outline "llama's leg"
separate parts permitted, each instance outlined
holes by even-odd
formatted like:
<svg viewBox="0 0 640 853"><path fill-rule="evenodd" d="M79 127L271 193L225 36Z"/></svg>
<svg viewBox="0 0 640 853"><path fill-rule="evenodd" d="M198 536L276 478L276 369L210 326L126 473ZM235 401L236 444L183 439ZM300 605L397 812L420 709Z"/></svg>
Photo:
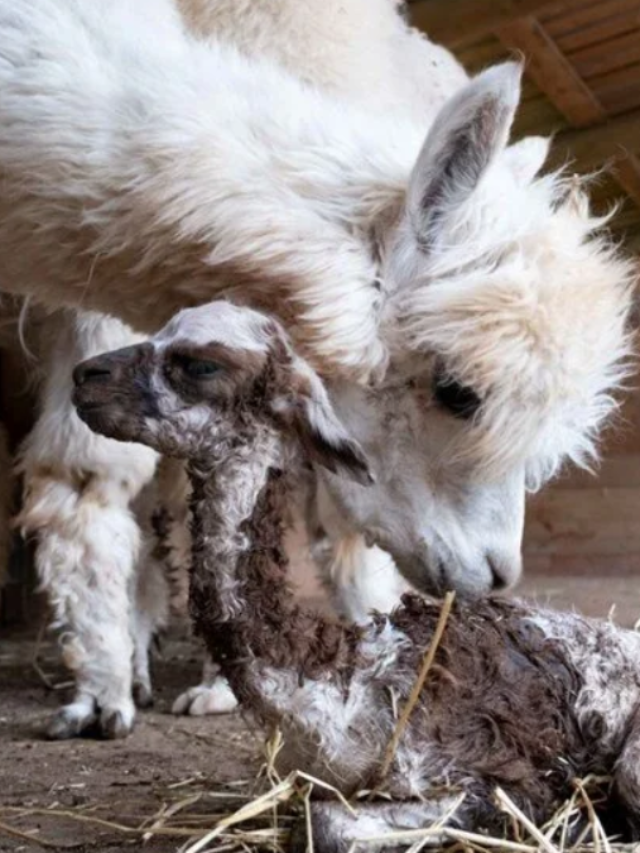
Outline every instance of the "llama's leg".
<svg viewBox="0 0 640 853"><path fill-rule="evenodd" d="M133 683L132 690L135 703L139 708L150 707L153 703L153 695L150 671L150 652L152 641L158 630L166 626L168 615L168 590L163 568L150 556L140 562L136 580L136 600L132 616L133 658Z"/></svg>
<svg viewBox="0 0 640 853"><path fill-rule="evenodd" d="M78 418L71 403L71 374L74 364L87 356L139 340L121 323L95 315L64 314L51 319L51 339L46 355L41 414L22 451L21 467L25 482L25 499L19 522L25 532L37 537L36 564L42 586L49 594L55 625L61 629L64 658L76 678L76 698L56 714L47 732L54 739L75 736L96 724L101 735L111 738L125 736L131 729L135 713L131 696L133 644L130 630L134 572L140 544L140 532L129 505L153 475L156 455L143 446L122 444L94 435Z"/></svg>
<svg viewBox="0 0 640 853"><path fill-rule="evenodd" d="M171 613L179 617L186 617L188 612L189 586L189 573L191 561L191 540L189 514L189 504L190 486L183 461L171 458L162 458L159 463L155 479L156 489L156 502L152 518L152 526L157 545L156 550L157 558L163 562L169 588Z"/></svg>
<svg viewBox="0 0 640 853"><path fill-rule="evenodd" d="M391 557L377 547L368 547L362 535L353 531L335 506L324 488L319 484L317 490L310 499L307 512L307 522L311 544L311 553L318 567L323 582L329 591L336 610L350 620L361 623L368 621L371 611L389 612L399 604L400 596L408 588L396 569Z"/></svg>
<svg viewBox="0 0 640 853"><path fill-rule="evenodd" d="M65 663L75 675L77 696L75 700L56 714L48 730L50 738L63 738L78 735L97 721L100 732L107 737L122 737L130 731L134 717L131 689L132 642L130 632L131 588L139 545L139 531L127 505L127 496L114 496L111 482L91 474L90 488L83 488L74 471L39 471L30 466L25 468L26 498L20 521L23 529L37 536L36 565L42 586L48 593L56 627L60 629Z"/></svg>
<svg viewBox="0 0 640 853"><path fill-rule="evenodd" d="M6 578L11 551L12 533L11 526L12 502L12 488L13 484L12 471L12 461L8 441L8 437L4 426L0 423L0 590Z"/></svg>
<svg viewBox="0 0 640 853"><path fill-rule="evenodd" d="M133 657L133 698L138 708L150 707L153 703L153 695L150 671L150 652L153 639L157 632L167 625L169 613L169 589L164 565L160 558L158 543L153 526L153 517L157 504L156 490L153 485L146 488L135 505L136 513L143 536L142 554L139 560L136 575L135 605L132 610L132 621L131 632L134 646Z"/></svg>
<svg viewBox="0 0 640 853"><path fill-rule="evenodd" d="M311 804L311 825L312 847L309 841L309 827L302 820L294 829L291 846L292 853L303 853L310 849L323 853L347 853L350 849L362 853L375 853L405 850L416 841L415 831L427 828L445 816L454 803L451 797L444 797L440 799L386 803L358 803L354 805L354 814L338 801L319 801ZM441 833L435 831L427 845L441 847L445 839ZM460 827L460 820L457 816L445 824ZM402 832L414 833L413 837L401 837Z"/></svg>
<svg viewBox="0 0 640 853"><path fill-rule="evenodd" d="M202 716L229 713L237 708L238 702L226 679L219 674L219 667L213 663L209 656L205 652L202 679L200 684L185 691L173 702L172 713L179 715Z"/></svg>
<svg viewBox="0 0 640 853"><path fill-rule="evenodd" d="M370 618L372 611L389 612L398 606L402 592L406 590L395 568L392 558L377 547L367 547L362 536L355 532L332 543L330 563L325 565L324 570L336 610L346 618L357 623L366 623Z"/></svg>

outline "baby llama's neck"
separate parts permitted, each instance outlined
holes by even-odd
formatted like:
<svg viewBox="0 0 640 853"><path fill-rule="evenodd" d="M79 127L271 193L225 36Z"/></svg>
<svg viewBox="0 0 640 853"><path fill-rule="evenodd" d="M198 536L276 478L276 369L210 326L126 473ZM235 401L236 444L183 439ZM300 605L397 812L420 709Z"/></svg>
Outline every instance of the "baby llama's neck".
<svg viewBox="0 0 640 853"><path fill-rule="evenodd" d="M229 455L222 459L190 464L193 551L191 589L191 610L197 630L239 699L264 718L272 717L275 707L265 694L263 674L267 668L272 675L288 676L278 680L278 690L294 689L306 679L333 678L346 686L352 672L359 630L296 604L287 575L288 562L283 544L286 529L291 478L264 463L265 451L252 457Z"/></svg>

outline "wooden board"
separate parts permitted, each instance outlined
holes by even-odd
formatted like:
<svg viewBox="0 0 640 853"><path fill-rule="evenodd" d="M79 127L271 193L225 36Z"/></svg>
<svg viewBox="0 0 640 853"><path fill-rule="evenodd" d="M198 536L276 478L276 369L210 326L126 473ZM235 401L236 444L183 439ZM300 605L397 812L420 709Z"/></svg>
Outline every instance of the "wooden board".
<svg viewBox="0 0 640 853"><path fill-rule="evenodd" d="M570 124L577 127L586 126L606 120L606 113L596 96L583 80L573 65L558 48L541 24L534 18L529 16L513 22L498 29L498 36L505 47L521 51L526 58L526 74L531 77L539 88L560 113L564 115Z"/></svg>
<svg viewBox="0 0 640 853"><path fill-rule="evenodd" d="M567 32L558 31L546 24L547 31L554 37L559 49L571 58L572 52L586 48L609 40L637 29L640 25L640 10L635 2L628 9L618 12L621 3L617 0L610 7L610 17L593 21L587 25L571 29ZM602 3L600 11L609 4Z"/></svg>
<svg viewBox="0 0 640 853"><path fill-rule="evenodd" d="M494 32L497 28L527 15L536 15L546 11L567 12L584 4L584 0L526 0L415 0L411 4L411 16L416 26L424 30L432 39L451 46L468 38Z"/></svg>
<svg viewBox="0 0 640 853"><path fill-rule="evenodd" d="M536 552L583 556L596 554L603 555L619 555L632 552L640 554L640 489L626 486L617 488L571 489L549 489L529 501L525 537L527 553Z"/></svg>

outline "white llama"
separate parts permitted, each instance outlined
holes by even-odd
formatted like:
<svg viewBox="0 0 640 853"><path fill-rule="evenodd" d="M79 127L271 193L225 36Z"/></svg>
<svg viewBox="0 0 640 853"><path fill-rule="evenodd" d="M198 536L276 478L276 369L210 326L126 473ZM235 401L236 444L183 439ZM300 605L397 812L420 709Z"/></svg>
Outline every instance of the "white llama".
<svg viewBox="0 0 640 853"><path fill-rule="evenodd" d="M71 406L69 363L124 343L128 328L118 321L94 312L42 312L32 306L26 315L31 348L37 352L41 419L21 451L19 467L25 483L26 502L18 521L24 533L36 538L36 563L42 586L48 592L57 625L63 628L65 658L76 677L78 699L55 715L47 730L51 737L66 737L94 727L98 708L98 728L110 736L127 734L135 717L130 688L139 706L151 702L151 688L144 639L165 622L167 609L161 575L153 586L160 599L149 596L149 583L135 580L155 576L144 563L149 551L140 541L140 525L148 525L149 518L136 519L137 496L152 474L149 453L102 440L80 424ZM215 34L250 54L269 56L308 82L346 98L380 109L423 115L427 124L448 95L468 79L450 54L407 27L398 16L394 0L335 0L302 4L287 0L241 3L234 0L179 0L178 7L190 29L203 39ZM335 543L323 557L337 586L337 597L364 616L372 606L385 607L394 600L398 583L386 568L390 560L375 548L366 549L360 537L350 530L344 542ZM184 476L174 467L162 483L164 511L176 520L168 528L171 567L184 572L190 545L184 522ZM207 661L202 684L183 693L173 706L177 712L199 714L231 710L236 701ZM118 554L91 546L94 539L105 541L113 536L118 541ZM17 324L20 306L10 302L3 306ZM81 485L88 476L95 487L88 492ZM128 471L126 489L122 489L120 473ZM19 346L17 334L2 344ZM141 503L148 510L148 496ZM139 338L131 332L131 344ZM91 615L101 613L99 623Z"/></svg>
<svg viewBox="0 0 640 853"><path fill-rule="evenodd" d="M113 438L141 441L160 452L186 459L192 485L193 545L191 608L197 629L246 709L261 722L281 726L285 745L277 760L282 771L300 769L337 787L348 796L381 788L388 795L357 800L351 813L339 802L312 804L314 849L331 853L350 850L359 839L419 828L439 819L463 829L510 835L510 819L495 801L498 785L537 826L546 823L574 791L574 780L590 774L612 777L611 796L598 811L630 840L640 838L639 740L640 678L640 635L603 622L497 599L456 606L448 618L433 666L393 752L389 751L400 711L409 701L429 647L436 635L440 606L410 593L390 616L377 614L365 625L347 624L296 604L289 583L283 542L289 490L301 463L309 460L365 491L371 479L365 454L339 421L319 377L294 352L281 325L250 309L219 302L183 311L147 343L93 358L75 368L75 400L80 416L96 431ZM373 849L403 849L402 838ZM457 796L465 800L447 821ZM308 849L303 839L293 849Z"/></svg>
<svg viewBox="0 0 640 853"><path fill-rule="evenodd" d="M178 308L221 295L267 308L283 319L303 353L327 377L334 405L371 457L377 484L365 491L323 472L323 528L337 541L359 533L391 554L409 583L436 592L451 586L471 594L511 583L519 574L525 484L541 485L566 460L588 462L630 346L624 327L630 304L630 270L597 235L579 190L559 176L534 179L546 156L547 143L533 139L507 148L508 133L519 96L519 69L512 64L491 70L461 88L433 118L376 115L308 88L270 62L241 56L227 45L190 38L169 2L19 0L0 12L0 163L4 183L0 206L0 274L3 287L55 304L72 304L116 314L141 330L154 330Z"/></svg>

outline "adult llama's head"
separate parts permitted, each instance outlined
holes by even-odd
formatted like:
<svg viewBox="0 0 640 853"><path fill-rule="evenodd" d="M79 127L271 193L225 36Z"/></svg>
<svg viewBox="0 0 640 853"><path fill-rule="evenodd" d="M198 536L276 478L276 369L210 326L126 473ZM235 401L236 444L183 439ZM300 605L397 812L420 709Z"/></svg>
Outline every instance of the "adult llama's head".
<svg viewBox="0 0 640 853"><path fill-rule="evenodd" d="M440 591L451 586L474 593L511 584L519 574L525 489L537 489L569 462L588 467L597 455L596 444L601 428L616 405L615 393L628 373L631 340L627 325L632 298L633 268L600 232L605 222L592 216L580 180L558 172L538 177L548 151L549 141L533 137L508 146L508 139L520 93L520 66L506 63L479 75L449 101L432 125L396 210L385 212L371 227L383 290L382 333L390 357L385 377L375 391L342 391L340 414L362 445L373 468L377 484L366 490L326 474L326 485L343 510L375 542L392 554L408 579L424 589Z"/></svg>

